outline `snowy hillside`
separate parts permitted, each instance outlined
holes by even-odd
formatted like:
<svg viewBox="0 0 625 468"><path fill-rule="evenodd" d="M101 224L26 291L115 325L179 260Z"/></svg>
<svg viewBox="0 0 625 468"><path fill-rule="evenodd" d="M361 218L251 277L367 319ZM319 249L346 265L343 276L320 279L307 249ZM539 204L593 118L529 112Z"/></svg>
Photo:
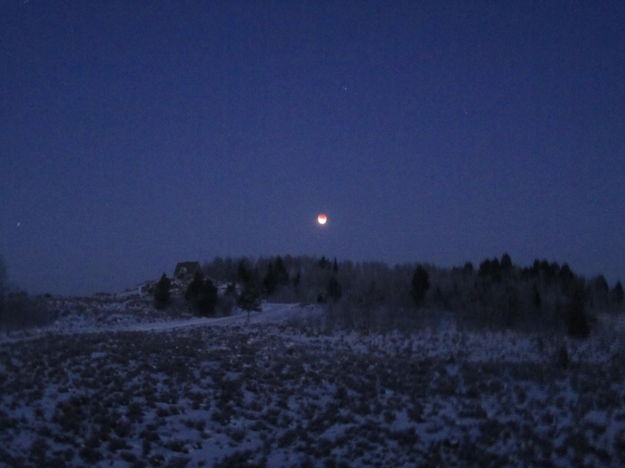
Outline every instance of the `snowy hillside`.
<svg viewBox="0 0 625 468"><path fill-rule="evenodd" d="M320 334L320 328L304 317L319 317L318 309L270 303L248 323L245 316L124 322L98 327L91 322L61 331L59 323L42 335L7 339L0 345L0 461L5 466L412 466L425 464L429 466L622 466L625 460L625 377L622 364L623 345L616 335L579 342L510 333L463 332L452 327L425 330L411 335Z"/></svg>

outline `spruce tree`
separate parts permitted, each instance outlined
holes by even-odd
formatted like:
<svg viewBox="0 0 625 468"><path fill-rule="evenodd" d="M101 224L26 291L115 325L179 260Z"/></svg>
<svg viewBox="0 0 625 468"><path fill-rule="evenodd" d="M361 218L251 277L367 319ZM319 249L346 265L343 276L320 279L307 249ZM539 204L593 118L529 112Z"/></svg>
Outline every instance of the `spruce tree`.
<svg viewBox="0 0 625 468"><path fill-rule="evenodd" d="M206 279L202 283L195 301L195 307L199 314L205 316L213 315L218 301L218 291L210 279Z"/></svg>
<svg viewBox="0 0 625 468"><path fill-rule="evenodd" d="M6 290L6 283L7 277L6 268L2 256L0 256L0 317L1 319L3 314Z"/></svg>
<svg viewBox="0 0 625 468"><path fill-rule="evenodd" d="M282 259L279 255L274 262L274 272L276 279L277 284L282 286L288 284L289 280L289 276Z"/></svg>
<svg viewBox="0 0 625 468"><path fill-rule="evenodd" d="M332 276L329 280L326 289L326 296L330 302L334 302L338 301L342 294L342 292L340 284L335 276Z"/></svg>
<svg viewBox="0 0 625 468"><path fill-rule="evenodd" d="M532 302L535 310L540 310L542 306L542 298L540 293L536 285L534 285L533 289Z"/></svg>
<svg viewBox="0 0 625 468"><path fill-rule="evenodd" d="M578 285L573 292L572 296L566 308L566 321L567 331L570 336L577 338L587 338L590 333L590 327L588 318L585 309L585 295L583 287Z"/></svg>
<svg viewBox="0 0 625 468"><path fill-rule="evenodd" d="M617 281L616 285L614 287L611 292L612 300L617 306L621 306L623 304L624 300L624 292L623 287L620 281Z"/></svg>
<svg viewBox="0 0 625 468"><path fill-rule="evenodd" d="M239 262L237 269L237 280L240 284L245 285L250 283L252 279L252 275L247 266L243 260Z"/></svg>
<svg viewBox="0 0 625 468"><path fill-rule="evenodd" d="M185 295L185 299L188 301L194 301L198 296L202 288L203 282L203 273L199 270L195 272L193 280L189 284L186 290Z"/></svg>
<svg viewBox="0 0 625 468"><path fill-rule="evenodd" d="M328 259L327 260L325 256L322 256L318 263L318 266L322 269L326 269L330 267L330 263Z"/></svg>
<svg viewBox="0 0 625 468"><path fill-rule="evenodd" d="M428 272L422 266L418 266L415 271L412 278L411 285L411 295L416 306L420 306L423 301L427 292L430 288L429 277Z"/></svg>
<svg viewBox="0 0 625 468"><path fill-rule="evenodd" d="M163 273L154 290L154 303L156 308L160 309L166 307L170 302L170 293L171 283L169 279L165 273Z"/></svg>
<svg viewBox="0 0 625 468"><path fill-rule="evenodd" d="M247 317L249 321L250 311L260 311L261 309L260 294L257 287L253 284L249 284L244 286L242 291L238 298L237 303L239 307L247 312Z"/></svg>
<svg viewBox="0 0 625 468"><path fill-rule="evenodd" d="M510 271L513 267L510 255L506 253L504 253L501 260L501 267L502 271L506 272L506 273Z"/></svg>
<svg viewBox="0 0 625 468"><path fill-rule="evenodd" d="M263 285L264 291L267 296L271 296L275 291L277 287L277 280L273 265L270 263L267 271L263 280Z"/></svg>

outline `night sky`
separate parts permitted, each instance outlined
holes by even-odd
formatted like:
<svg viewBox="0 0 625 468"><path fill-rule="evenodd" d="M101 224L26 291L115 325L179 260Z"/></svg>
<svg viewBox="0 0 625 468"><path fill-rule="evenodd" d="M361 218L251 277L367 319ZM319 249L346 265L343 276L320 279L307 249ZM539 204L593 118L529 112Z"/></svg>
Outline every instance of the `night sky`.
<svg viewBox="0 0 625 468"><path fill-rule="evenodd" d="M420 261L449 266L509 252L514 262L525 266L537 257L569 263L575 271L588 275L604 272L611 283L625 277L625 2L582 2L258 1L125 1L0 0L0 250L12 282L33 293L79 294L122 289L173 271L176 262L231 255L322 254L355 260L376 259L391 263ZM317 213L328 214L328 225L316 225Z"/></svg>

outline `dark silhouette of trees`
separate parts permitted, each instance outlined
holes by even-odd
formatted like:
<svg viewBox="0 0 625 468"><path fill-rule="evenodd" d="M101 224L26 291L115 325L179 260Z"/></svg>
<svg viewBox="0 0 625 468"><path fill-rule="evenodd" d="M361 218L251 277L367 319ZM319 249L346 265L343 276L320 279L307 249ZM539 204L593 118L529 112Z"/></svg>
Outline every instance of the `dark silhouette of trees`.
<svg viewBox="0 0 625 468"><path fill-rule="evenodd" d="M250 283L243 286L241 293L238 298L237 303L239 307L247 312L249 320L249 315L251 311L261 311L260 300L260 293L257 287L254 284Z"/></svg>
<svg viewBox="0 0 625 468"><path fill-rule="evenodd" d="M542 307L542 298L540 293L536 285L534 285L532 293L532 304L535 310L539 311Z"/></svg>
<svg viewBox="0 0 625 468"><path fill-rule="evenodd" d="M276 279L277 284L281 286L287 285L289 282L289 275L282 259L280 256L277 256L274 262L274 271Z"/></svg>
<svg viewBox="0 0 625 468"><path fill-rule="evenodd" d="M501 270L506 273L511 271L513 267L513 266L510 255L506 253L504 253L500 262Z"/></svg>
<svg viewBox="0 0 625 468"><path fill-rule="evenodd" d="M342 290L340 284L335 276L332 276L328 281L326 288L326 296L328 300L332 302L336 302L340 299L342 294Z"/></svg>
<svg viewBox="0 0 625 468"><path fill-rule="evenodd" d="M480 264L478 272L478 276L485 279L490 279L491 281L500 282L501 280L501 265L498 259L496 258L492 260L486 259Z"/></svg>
<svg viewBox="0 0 625 468"><path fill-rule="evenodd" d="M7 285L6 287L7 275L6 268L2 256L0 256L0 316L2 315L4 307L4 298L6 293Z"/></svg>
<svg viewBox="0 0 625 468"><path fill-rule="evenodd" d="M620 281L617 281L616 285L614 287L611 292L611 295L612 301L615 305L619 306L623 305L624 299L624 292L623 287Z"/></svg>
<svg viewBox="0 0 625 468"><path fill-rule="evenodd" d="M287 285L289 281L289 276L283 261L279 255L274 261L269 263L266 273L263 279L263 288L266 295L270 296L280 288Z"/></svg>
<svg viewBox="0 0 625 468"><path fill-rule="evenodd" d="M200 315L207 316L214 315L218 300L218 292L212 281L210 279L206 279L201 284L198 295L195 299L195 308Z"/></svg>
<svg viewBox="0 0 625 468"><path fill-rule="evenodd" d="M165 273L163 273L160 279L157 283L154 290L154 304L157 309L161 309L165 307L170 303L171 299L170 294L171 282Z"/></svg>
<svg viewBox="0 0 625 468"><path fill-rule="evenodd" d="M429 276L427 271L422 266L418 266L415 270L412 278L411 285L411 295L416 306L420 306L423 301L427 292L430 287Z"/></svg>
<svg viewBox="0 0 625 468"><path fill-rule="evenodd" d="M586 290L588 301L591 307L598 310L606 309L608 307L610 299L609 295L610 291L607 281L603 275L598 275L591 280Z"/></svg>
<svg viewBox="0 0 625 468"><path fill-rule="evenodd" d="M259 310L261 298L265 295L281 300L305 303L326 302L334 321L342 321L350 327L359 322L367 310L371 313L371 326L403 325L415 326L420 319L430 318L410 313L415 307L446 308L464 322L488 326L521 327L528 329L560 330L575 336L584 336L591 329L595 314L609 309L622 310L617 305L625 303L621 284L607 290L603 279L586 281L582 276L577 276L567 264L538 259L528 266L521 267L514 264L509 254L505 253L499 257L487 259L474 265L468 262L451 269L421 266L413 264L400 264L393 267L377 262L356 262L342 261L340 265L332 257L278 256L272 258L215 260L215 264L207 264L208 270L222 276L210 277L225 284L236 281L236 296L228 296L232 305L236 302L243 310ZM579 292L573 293L581 287L583 300L578 300ZM376 285L374 290L367 287L372 283Z"/></svg>
<svg viewBox="0 0 625 468"><path fill-rule="evenodd" d="M559 273L560 279L563 283L569 283L575 279L575 276L568 264L564 263L562 266Z"/></svg>
<svg viewBox="0 0 625 468"><path fill-rule="evenodd" d="M252 274L245 261L241 260L238 265L237 270L237 281L241 284L246 285L244 284L249 284L252 280Z"/></svg>
<svg viewBox="0 0 625 468"><path fill-rule="evenodd" d="M188 286L185 294L185 298L198 315L209 316L214 314L218 301L218 292L212 281L209 279L204 280L202 272L196 272L192 281Z"/></svg>
<svg viewBox="0 0 625 468"><path fill-rule="evenodd" d="M328 259L324 256L322 256L318 263L318 265L321 269L325 269L330 268L330 264L331 265Z"/></svg>
<svg viewBox="0 0 625 468"><path fill-rule="evenodd" d="M278 284L273 264L270 263L268 267L267 271L263 279L263 286L265 294L268 296L272 295L276 289Z"/></svg>
<svg viewBox="0 0 625 468"><path fill-rule="evenodd" d="M603 275L600 275L595 278L594 277L593 286L596 291L601 294L607 294L609 289L608 283Z"/></svg>
<svg viewBox="0 0 625 468"><path fill-rule="evenodd" d="M590 334L590 327L588 318L586 313L585 306L586 299L584 290L581 285L577 285L573 292L565 311L566 315L566 321L567 333L571 336L577 338L587 338Z"/></svg>
<svg viewBox="0 0 625 468"><path fill-rule="evenodd" d="M195 272L193 280L189 284L185 292L185 299L188 301L194 301L198 296L202 288L204 278L203 277L203 273L199 270Z"/></svg>
<svg viewBox="0 0 625 468"><path fill-rule="evenodd" d="M299 287L301 279L301 273L298 271L294 276L292 281L293 285L294 288L297 289Z"/></svg>

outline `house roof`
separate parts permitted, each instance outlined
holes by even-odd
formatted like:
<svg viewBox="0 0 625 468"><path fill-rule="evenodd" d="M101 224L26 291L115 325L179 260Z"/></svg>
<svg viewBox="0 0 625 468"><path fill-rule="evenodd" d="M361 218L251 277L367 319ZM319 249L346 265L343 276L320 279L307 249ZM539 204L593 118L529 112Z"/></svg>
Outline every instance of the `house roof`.
<svg viewBox="0 0 625 468"><path fill-rule="evenodd" d="M186 261L177 263L176 268L175 266L174 276L192 274L201 269L200 263L196 261Z"/></svg>

